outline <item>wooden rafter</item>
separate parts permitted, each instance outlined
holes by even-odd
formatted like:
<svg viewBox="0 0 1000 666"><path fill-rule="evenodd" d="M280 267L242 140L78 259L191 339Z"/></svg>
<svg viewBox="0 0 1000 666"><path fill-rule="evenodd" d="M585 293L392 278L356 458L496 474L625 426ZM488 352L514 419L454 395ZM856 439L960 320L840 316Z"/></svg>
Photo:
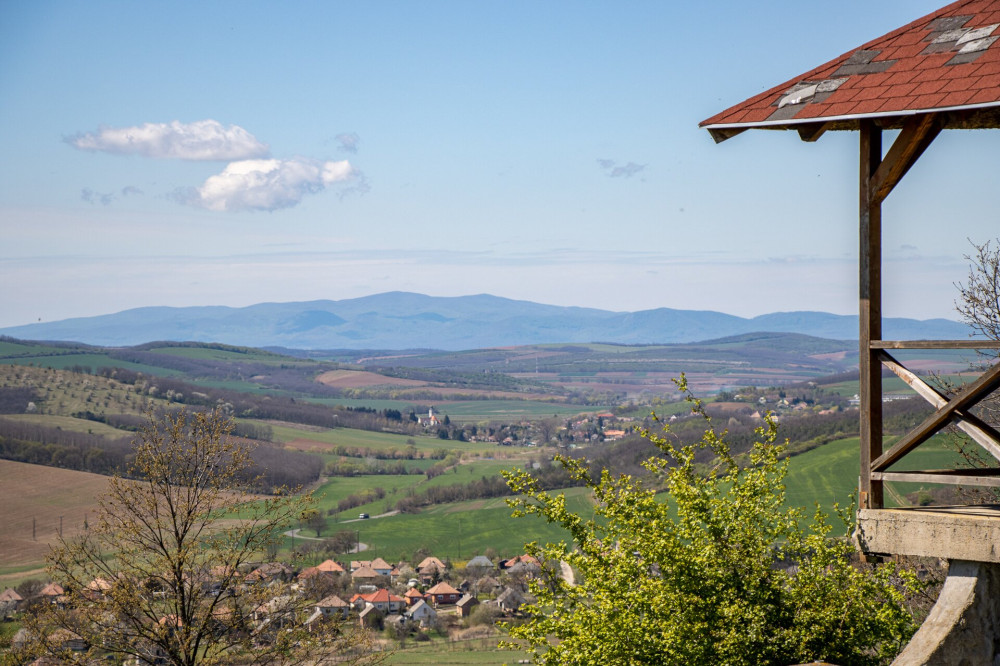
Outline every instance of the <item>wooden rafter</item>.
<svg viewBox="0 0 1000 666"><path fill-rule="evenodd" d="M881 161L873 175L870 187L870 203L874 205L881 204L898 183L941 131L941 124L938 113L929 113L915 116L907 121L886 155Z"/></svg>
<svg viewBox="0 0 1000 666"><path fill-rule="evenodd" d="M832 122L825 122L823 123L812 123L800 126L797 130L801 140L807 142L815 142L832 126Z"/></svg>

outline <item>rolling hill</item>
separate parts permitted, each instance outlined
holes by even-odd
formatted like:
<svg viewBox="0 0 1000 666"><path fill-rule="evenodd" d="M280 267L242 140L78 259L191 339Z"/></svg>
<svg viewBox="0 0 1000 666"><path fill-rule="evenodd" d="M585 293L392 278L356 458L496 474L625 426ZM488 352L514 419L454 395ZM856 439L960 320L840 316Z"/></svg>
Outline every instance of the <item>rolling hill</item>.
<svg viewBox="0 0 1000 666"><path fill-rule="evenodd" d="M483 294L458 297L436 297L404 292L389 292L356 299L260 304L239 308L220 306L184 307L144 307L106 315L3 328L0 334L23 339L73 341L102 346L127 346L162 340L212 342L246 346L309 349L428 349L459 350L530 344L604 342L620 344L684 343L764 331L803 334L823 338L848 340L857 338L857 317L818 312L786 312L744 318L717 312L661 308L636 312L617 312L588 308L553 306ZM889 318L882 325L888 338L909 339L932 338L952 339L968 337L969 331L963 324L945 319L921 320Z"/></svg>

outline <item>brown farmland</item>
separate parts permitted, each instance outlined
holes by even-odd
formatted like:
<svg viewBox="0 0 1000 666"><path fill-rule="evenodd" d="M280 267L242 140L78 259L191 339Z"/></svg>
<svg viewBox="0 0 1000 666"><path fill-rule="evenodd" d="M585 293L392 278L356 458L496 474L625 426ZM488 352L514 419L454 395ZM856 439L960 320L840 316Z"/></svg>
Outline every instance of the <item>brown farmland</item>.
<svg viewBox="0 0 1000 666"><path fill-rule="evenodd" d="M95 474L4 460L0 460L0 504L3 512L2 529L0 533L0 569L41 563L50 546L57 540L61 519L64 536L72 536L84 530L84 520L95 521L97 505L96 497L106 489L108 477ZM33 522L35 535L33 539Z"/></svg>
<svg viewBox="0 0 1000 666"><path fill-rule="evenodd" d="M427 381L389 377L372 372L348 370L335 370L323 373L316 377L316 381L325 385L338 388L366 388L374 386L398 386L402 387L427 386Z"/></svg>

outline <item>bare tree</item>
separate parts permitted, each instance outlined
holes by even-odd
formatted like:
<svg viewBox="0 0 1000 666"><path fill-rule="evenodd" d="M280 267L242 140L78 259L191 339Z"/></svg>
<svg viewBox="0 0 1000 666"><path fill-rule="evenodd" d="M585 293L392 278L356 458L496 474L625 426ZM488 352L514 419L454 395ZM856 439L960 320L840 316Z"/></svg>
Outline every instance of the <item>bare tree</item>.
<svg viewBox="0 0 1000 666"><path fill-rule="evenodd" d="M967 282L955 284L959 292L959 298L955 304L957 312L974 333L992 341L1000 341L1000 241L996 245L989 240L979 244L970 241L974 251L964 257L969 263ZM996 463L992 456L953 427L948 429L950 444L963 458L970 467L979 468L993 467ZM1000 396L994 392L975 406L974 414L994 427L1000 422ZM967 501L978 503L992 503L1000 500L1000 489L963 488L959 488L959 494ZM954 395L961 387L942 376L936 376L936 383L947 394ZM998 349L981 349L977 351L986 363L992 363L1000 354Z"/></svg>
<svg viewBox="0 0 1000 666"><path fill-rule="evenodd" d="M547 445L550 443L553 436L558 430L560 426L560 420L555 416L536 421L535 425L541 437L543 445Z"/></svg>
<svg viewBox="0 0 1000 666"><path fill-rule="evenodd" d="M74 540L62 540L49 558L49 572L66 590L65 598L26 619L30 651L76 663L92 663L101 655L141 663L186 666L223 663L276 664L308 660L315 663L349 654L362 637L341 626L315 622L308 632L303 625L310 603L280 579L281 566L251 571L256 560L274 544L280 533L309 507L312 497L287 493L264 497L254 496L247 471L251 461L248 448L229 437L233 423L220 412L194 413L182 412L151 419L134 443L134 460L126 477L111 477L106 493L99 499L99 517L88 532Z"/></svg>
<svg viewBox="0 0 1000 666"><path fill-rule="evenodd" d="M974 250L972 254L964 256L970 263L967 282L956 284L960 294L960 300L956 302L956 309L966 323L977 333L991 340L1000 340L1000 241L995 247L990 240L980 244L972 243ZM991 355L996 356L998 350L992 350Z"/></svg>

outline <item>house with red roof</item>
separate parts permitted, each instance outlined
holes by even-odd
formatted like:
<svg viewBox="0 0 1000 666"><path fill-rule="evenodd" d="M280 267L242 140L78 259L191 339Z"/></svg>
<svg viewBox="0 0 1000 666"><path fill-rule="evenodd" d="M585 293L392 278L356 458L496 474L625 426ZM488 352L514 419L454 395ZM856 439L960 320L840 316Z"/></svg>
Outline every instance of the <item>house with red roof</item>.
<svg viewBox="0 0 1000 666"><path fill-rule="evenodd" d="M412 587L407 589L403 596L408 606L412 606L418 601L424 600L424 594L414 587Z"/></svg>
<svg viewBox="0 0 1000 666"><path fill-rule="evenodd" d="M461 592L446 582L442 581L429 589L425 592L425 599L431 599L435 605L450 604L455 604L462 596Z"/></svg>
<svg viewBox="0 0 1000 666"><path fill-rule="evenodd" d="M383 588L367 594L356 594L351 599L351 605L358 609L363 609L368 606L373 606L384 614L401 612L406 605L406 600L402 597L391 593L387 590Z"/></svg>

